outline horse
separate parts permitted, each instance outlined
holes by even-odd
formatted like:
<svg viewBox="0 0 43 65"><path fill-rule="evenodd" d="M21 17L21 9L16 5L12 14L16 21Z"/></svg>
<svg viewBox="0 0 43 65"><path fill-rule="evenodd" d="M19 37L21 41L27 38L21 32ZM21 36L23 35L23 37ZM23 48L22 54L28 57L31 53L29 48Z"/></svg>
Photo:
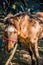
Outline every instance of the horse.
<svg viewBox="0 0 43 65"><path fill-rule="evenodd" d="M7 35L8 36L8 43L7 46L8 46L8 50L11 50L14 47L14 42L11 42L10 40L13 40L14 39L14 37L16 37L15 39L16 39L16 42L15 43L18 42L18 40L21 42L28 48L32 61L32 65L35 65L35 61L37 61L37 65L39 65L39 59L40 59L40 56L38 51L38 40L43 37L43 21L39 18L39 16L38 16L39 14L31 15L29 12L18 13L20 14L12 15L12 14L8 14L7 17L5 17L5 19L4 19L4 23L6 23L7 24L7 29L4 31L8 33ZM9 26L10 28L12 27L13 31L9 29ZM15 33L14 33L14 29L15 29ZM8 31L8 29L10 30ZM15 34L17 35L15 36ZM11 26L11 27L10 26ZM32 49L33 48L33 49ZM36 60L35 60L36 59Z"/></svg>

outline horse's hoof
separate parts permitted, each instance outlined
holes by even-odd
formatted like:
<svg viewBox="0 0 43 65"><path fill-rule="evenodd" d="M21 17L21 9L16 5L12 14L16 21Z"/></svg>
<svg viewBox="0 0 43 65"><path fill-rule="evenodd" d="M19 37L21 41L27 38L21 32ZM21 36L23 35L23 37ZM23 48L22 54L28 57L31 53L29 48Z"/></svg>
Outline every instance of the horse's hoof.
<svg viewBox="0 0 43 65"><path fill-rule="evenodd" d="M40 59L41 61L42 57L38 56L40 57L37 57L38 61Z"/></svg>
<svg viewBox="0 0 43 65"><path fill-rule="evenodd" d="M42 57L39 57L39 59L42 59Z"/></svg>
<svg viewBox="0 0 43 65"><path fill-rule="evenodd" d="M36 65L36 59L34 60L32 60L32 65Z"/></svg>
<svg viewBox="0 0 43 65"><path fill-rule="evenodd" d="M37 65L42 65L42 58L40 58L42 57L38 58L37 63Z"/></svg>

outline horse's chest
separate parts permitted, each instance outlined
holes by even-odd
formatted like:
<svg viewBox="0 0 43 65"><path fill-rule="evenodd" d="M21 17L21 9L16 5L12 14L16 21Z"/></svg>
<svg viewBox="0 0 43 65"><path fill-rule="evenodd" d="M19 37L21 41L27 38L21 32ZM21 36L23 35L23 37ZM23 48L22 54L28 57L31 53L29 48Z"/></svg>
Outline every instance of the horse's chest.
<svg viewBox="0 0 43 65"><path fill-rule="evenodd" d="M28 25L25 23L21 25L21 36L25 38L28 37Z"/></svg>
<svg viewBox="0 0 43 65"><path fill-rule="evenodd" d="M28 31L26 27L25 27L21 29L21 36L25 38L28 37Z"/></svg>
<svg viewBox="0 0 43 65"><path fill-rule="evenodd" d="M24 38L20 36L19 37L19 41L27 45L29 42L30 44L30 39L28 38Z"/></svg>

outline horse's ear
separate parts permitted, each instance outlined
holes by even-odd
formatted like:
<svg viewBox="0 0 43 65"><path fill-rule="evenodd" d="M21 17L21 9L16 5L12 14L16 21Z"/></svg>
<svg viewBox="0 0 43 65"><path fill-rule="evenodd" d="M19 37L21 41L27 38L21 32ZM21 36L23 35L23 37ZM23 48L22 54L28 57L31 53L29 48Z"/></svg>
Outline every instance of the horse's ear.
<svg viewBox="0 0 43 65"><path fill-rule="evenodd" d="M8 18L9 20L9 18L14 16L10 13L4 18L3 23L5 23Z"/></svg>
<svg viewBox="0 0 43 65"><path fill-rule="evenodd" d="M13 17L13 14L9 13L7 16L7 18Z"/></svg>

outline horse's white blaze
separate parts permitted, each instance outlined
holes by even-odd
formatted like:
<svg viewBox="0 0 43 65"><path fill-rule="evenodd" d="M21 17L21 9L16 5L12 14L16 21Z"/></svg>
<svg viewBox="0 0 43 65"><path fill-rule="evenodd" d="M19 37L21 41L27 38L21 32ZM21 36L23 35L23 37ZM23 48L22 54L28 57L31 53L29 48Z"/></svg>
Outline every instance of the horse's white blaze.
<svg viewBox="0 0 43 65"><path fill-rule="evenodd" d="M16 29L12 26L8 26L8 32L14 32L15 30Z"/></svg>

